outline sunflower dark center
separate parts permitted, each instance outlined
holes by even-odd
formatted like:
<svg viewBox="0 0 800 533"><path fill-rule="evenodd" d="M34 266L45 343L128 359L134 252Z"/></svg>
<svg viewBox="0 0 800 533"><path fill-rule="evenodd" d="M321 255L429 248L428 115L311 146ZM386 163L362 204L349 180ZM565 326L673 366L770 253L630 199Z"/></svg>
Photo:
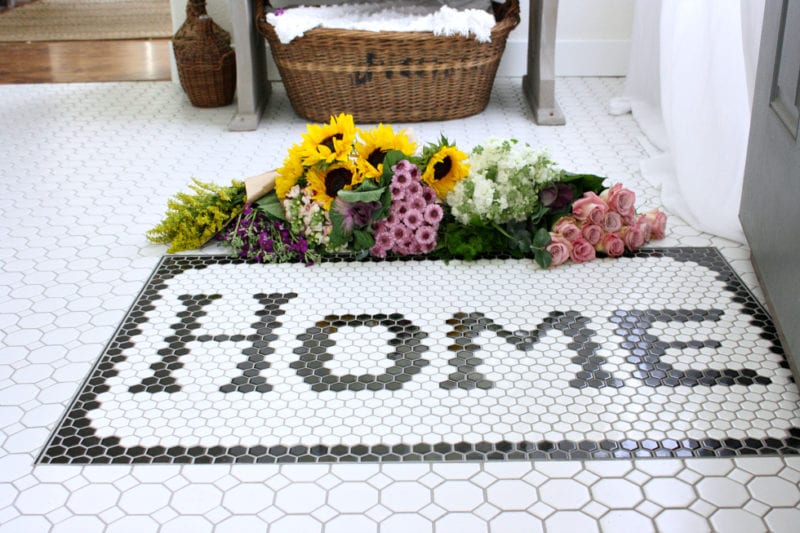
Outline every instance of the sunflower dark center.
<svg viewBox="0 0 800 533"><path fill-rule="evenodd" d="M438 181L448 175L452 168L452 162L450 156L446 156L443 160L439 162L434 165L434 180Z"/></svg>
<svg viewBox="0 0 800 533"><path fill-rule="evenodd" d="M343 133L338 133L328 137L323 140L320 144L326 146L332 151L335 149L334 144L334 140L343 140Z"/></svg>
<svg viewBox="0 0 800 533"><path fill-rule="evenodd" d="M387 153L387 151L376 148L368 157L367 160L373 167L377 168L379 164L383 163L384 160Z"/></svg>
<svg viewBox="0 0 800 533"><path fill-rule="evenodd" d="M330 197L335 197L340 190L351 183L353 175L351 171L345 168L337 168L327 172L325 179L325 184L326 194Z"/></svg>

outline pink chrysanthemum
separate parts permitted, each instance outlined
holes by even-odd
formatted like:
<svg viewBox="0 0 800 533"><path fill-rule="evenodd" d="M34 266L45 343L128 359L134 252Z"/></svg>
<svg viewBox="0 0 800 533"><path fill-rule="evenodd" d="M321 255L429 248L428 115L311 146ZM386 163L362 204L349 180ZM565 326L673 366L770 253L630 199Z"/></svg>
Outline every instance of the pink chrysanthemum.
<svg viewBox="0 0 800 533"><path fill-rule="evenodd" d="M402 242L406 240L410 237L410 231L404 226L400 224L390 227L390 232L391 236L395 242L395 246Z"/></svg>
<svg viewBox="0 0 800 533"><path fill-rule="evenodd" d="M394 174L392 179L392 183L404 187L413 182L413 178L411 176L409 172L405 171L397 170Z"/></svg>
<svg viewBox="0 0 800 533"><path fill-rule="evenodd" d="M418 181L410 181L406 187L406 191L407 195L416 196L421 196L422 192L422 188Z"/></svg>
<svg viewBox="0 0 800 533"><path fill-rule="evenodd" d="M399 241L395 242L393 249L395 252L401 255L410 255L411 251L410 244L410 240Z"/></svg>
<svg viewBox="0 0 800 533"><path fill-rule="evenodd" d="M406 226L411 229L415 229L419 227L423 222L423 215L421 211L416 209L409 209L405 215L403 221Z"/></svg>
<svg viewBox="0 0 800 533"><path fill-rule="evenodd" d="M392 248L394 244L394 240L391 233L387 230L379 232L375 234L375 245L388 250Z"/></svg>
<svg viewBox="0 0 800 533"><path fill-rule="evenodd" d="M405 202L410 208L415 210L424 211L428 204L421 195L406 196Z"/></svg>
<svg viewBox="0 0 800 533"><path fill-rule="evenodd" d="M436 225L442 220L443 216L443 210L441 206L437 204L429 204L425 209L423 214L424 218L427 223L432 225Z"/></svg>
<svg viewBox="0 0 800 533"><path fill-rule="evenodd" d="M424 225L416 229L415 238L417 242L424 246L429 245L436 242L436 232L432 227L427 225Z"/></svg>
<svg viewBox="0 0 800 533"><path fill-rule="evenodd" d="M421 244L415 240L412 240L408 245L409 255L416 255L418 254L423 253L423 248Z"/></svg>
<svg viewBox="0 0 800 533"><path fill-rule="evenodd" d="M422 187L422 196L426 203L430 204L435 202L437 198L436 192L431 188L426 185Z"/></svg>
<svg viewBox="0 0 800 533"><path fill-rule="evenodd" d="M377 243L370 248L370 254L375 257L382 259L385 258L387 253L389 249L379 246Z"/></svg>
<svg viewBox="0 0 800 533"><path fill-rule="evenodd" d="M404 216L405 216L409 209L405 203L402 202L392 203L390 210L390 215L394 215L397 219L402 220Z"/></svg>
<svg viewBox="0 0 800 533"><path fill-rule="evenodd" d="M396 201L403 200L406 195L406 188L402 185L396 182L390 183L390 190L392 201Z"/></svg>

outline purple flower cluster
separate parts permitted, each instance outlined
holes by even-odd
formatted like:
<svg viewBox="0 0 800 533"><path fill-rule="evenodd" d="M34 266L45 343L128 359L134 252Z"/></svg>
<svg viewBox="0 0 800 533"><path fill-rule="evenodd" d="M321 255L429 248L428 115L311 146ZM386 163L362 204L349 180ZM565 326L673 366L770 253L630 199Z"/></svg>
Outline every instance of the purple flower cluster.
<svg viewBox="0 0 800 533"><path fill-rule="evenodd" d="M375 224L375 245L369 250L373 256L384 258L389 251L402 255L412 255L432 252L436 246L439 224L443 217L443 208L436 203L437 197L436 192L420 180L421 174L417 166L403 159L392 168L394 172L390 186L391 204L389 216Z"/></svg>
<svg viewBox="0 0 800 533"><path fill-rule="evenodd" d="M225 228L219 235L219 239L225 242L231 247L234 254L240 258L252 261L267 263L280 262L289 262L297 260L310 264L314 262L315 256L309 249L308 242L302 234L293 236L288 225L282 221L272 219L254 208L251 204L247 204L240 215Z"/></svg>
<svg viewBox="0 0 800 533"><path fill-rule="evenodd" d="M369 224L375 212L381 208L381 203L377 201L369 202L357 202L349 203L337 197L333 205L334 209L343 216L342 226L345 232L349 233L356 229L363 228Z"/></svg>

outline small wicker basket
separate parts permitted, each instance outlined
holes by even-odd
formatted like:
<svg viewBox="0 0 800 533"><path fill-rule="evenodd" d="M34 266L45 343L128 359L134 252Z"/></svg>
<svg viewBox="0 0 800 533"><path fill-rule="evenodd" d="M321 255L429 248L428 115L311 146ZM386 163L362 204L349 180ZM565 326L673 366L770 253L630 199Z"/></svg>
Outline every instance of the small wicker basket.
<svg viewBox="0 0 800 533"><path fill-rule="evenodd" d="M314 121L322 122L339 113L350 113L360 123L395 122L412 122L455 119L480 113L487 106L496 72L509 34L519 22L519 0L508 0L503 4L493 4L496 23L492 30L490 43L481 43L471 38L456 36L436 36L429 32L378 32L316 28L287 44L281 43L273 27L266 20L266 11L271 7L268 0L258 0L256 4L256 27L269 43L292 106L299 115Z"/></svg>
<svg viewBox="0 0 800 533"><path fill-rule="evenodd" d="M234 98L236 82L235 53L231 47L229 34L217 25L206 13L205 0L190 0L187 4L187 19L173 38L173 46L180 82L190 101L195 107L218 107L230 104Z"/></svg>

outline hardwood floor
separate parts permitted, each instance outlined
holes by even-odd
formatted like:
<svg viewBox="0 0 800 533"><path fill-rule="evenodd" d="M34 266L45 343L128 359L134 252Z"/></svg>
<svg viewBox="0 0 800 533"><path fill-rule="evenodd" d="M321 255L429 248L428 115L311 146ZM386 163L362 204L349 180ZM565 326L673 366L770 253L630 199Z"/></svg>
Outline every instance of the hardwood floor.
<svg viewBox="0 0 800 533"><path fill-rule="evenodd" d="M145 40L75 41L49 42L0 42L0 84L94 82L117 81L154 81L171 79L169 39Z"/></svg>

